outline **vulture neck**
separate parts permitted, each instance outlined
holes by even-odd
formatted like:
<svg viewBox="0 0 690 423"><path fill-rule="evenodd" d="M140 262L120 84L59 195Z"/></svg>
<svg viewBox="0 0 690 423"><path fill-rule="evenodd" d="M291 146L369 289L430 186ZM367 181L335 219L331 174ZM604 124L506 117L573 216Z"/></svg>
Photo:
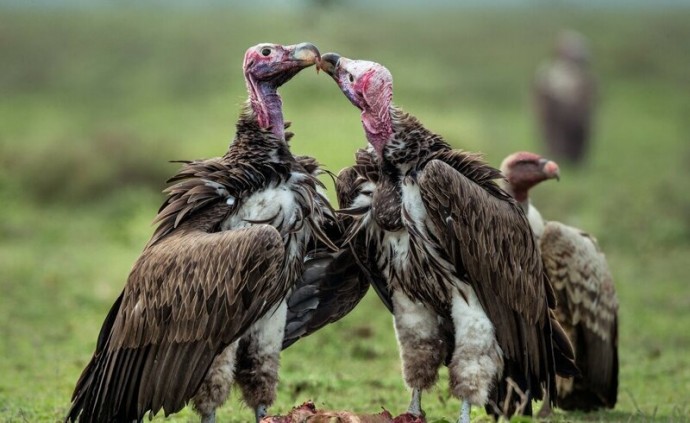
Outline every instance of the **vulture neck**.
<svg viewBox="0 0 690 423"><path fill-rule="evenodd" d="M372 110L364 109L361 115L361 119L368 142L373 146L379 158L383 159L383 151L385 146L392 136L393 132L390 105L386 105L384 109Z"/></svg>
<svg viewBox="0 0 690 423"><path fill-rule="evenodd" d="M517 189L508 182L503 182L502 187L506 193L507 193L516 200L525 213L528 213L530 201L528 191L527 189Z"/></svg>
<svg viewBox="0 0 690 423"><path fill-rule="evenodd" d="M246 82L249 94L250 105L257 118L259 126L263 129L269 130L279 139L285 141L284 122L282 108L282 100L277 91L277 87L271 82L255 82L251 77L247 77Z"/></svg>

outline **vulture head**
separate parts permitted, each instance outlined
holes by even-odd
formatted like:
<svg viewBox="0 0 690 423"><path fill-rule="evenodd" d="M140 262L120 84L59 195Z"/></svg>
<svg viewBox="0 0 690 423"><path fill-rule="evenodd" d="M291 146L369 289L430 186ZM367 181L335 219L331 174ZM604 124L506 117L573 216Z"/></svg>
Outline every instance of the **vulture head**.
<svg viewBox="0 0 690 423"><path fill-rule="evenodd" d="M256 115L259 125L265 129L270 128L279 139L285 139L282 111L282 102L277 90L281 86L287 82L303 69L316 64L320 59L320 53L314 45L309 43L301 43L296 45L284 46L277 44L263 43L249 48L244 55L243 69L251 107Z"/></svg>
<svg viewBox="0 0 690 423"><path fill-rule="evenodd" d="M589 61L590 56L585 37L577 32L570 30L564 30L558 37L555 49L555 56L560 59L581 65L586 65Z"/></svg>
<svg viewBox="0 0 690 423"><path fill-rule="evenodd" d="M320 54L318 50L313 44L305 43L287 46L277 44L263 43L249 48L245 54L243 68L246 79L260 85L266 85L276 89L286 83L301 70L317 63L320 59Z"/></svg>
<svg viewBox="0 0 690 423"><path fill-rule="evenodd" d="M378 63L369 61L348 59L335 53L328 53L323 55L319 66L326 73L332 77L343 93L353 105L361 110L362 122L369 141L380 155L386 143L392 136L392 129L390 111L393 94L393 78L388 69Z"/></svg>
<svg viewBox="0 0 690 423"><path fill-rule="evenodd" d="M545 180L560 179L559 168L557 163L530 152L517 152L506 157L501 165L501 171L506 179L508 186L508 190L518 202L522 203L526 201L528 197L528 191L537 184Z"/></svg>

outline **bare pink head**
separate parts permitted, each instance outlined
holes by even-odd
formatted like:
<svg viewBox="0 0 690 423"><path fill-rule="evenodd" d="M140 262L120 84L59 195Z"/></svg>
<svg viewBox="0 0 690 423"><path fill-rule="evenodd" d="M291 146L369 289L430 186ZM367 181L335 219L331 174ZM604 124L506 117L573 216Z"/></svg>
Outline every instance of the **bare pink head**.
<svg viewBox="0 0 690 423"><path fill-rule="evenodd" d="M559 167L556 162L544 158L535 153L525 152L518 152L512 154L505 158L501 165L501 170L507 181L508 185L507 189L510 193L518 202L523 203L528 200L528 191L534 186L543 181L550 179L560 179Z"/></svg>
<svg viewBox="0 0 690 423"><path fill-rule="evenodd" d="M362 121L367 138L380 156L385 145L389 140L393 133L390 111L393 94L393 79L391 74L385 67L378 63L369 61L348 59L333 53L327 53L322 56L320 67L334 79L342 91L352 104L361 110Z"/></svg>
<svg viewBox="0 0 690 423"><path fill-rule="evenodd" d="M268 43L263 43L249 48L244 55L243 69L251 106L257 117L259 125L266 130L269 126L278 137L284 138L282 107L282 102L277 90L281 86L288 81L303 69L317 63L320 59L319 50L313 45L308 43L286 46Z"/></svg>

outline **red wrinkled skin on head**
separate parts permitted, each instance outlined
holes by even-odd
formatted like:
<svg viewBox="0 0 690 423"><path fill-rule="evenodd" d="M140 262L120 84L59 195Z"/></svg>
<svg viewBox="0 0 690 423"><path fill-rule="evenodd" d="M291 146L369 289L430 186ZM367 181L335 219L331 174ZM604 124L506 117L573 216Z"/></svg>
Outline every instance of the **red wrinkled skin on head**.
<svg viewBox="0 0 690 423"><path fill-rule="evenodd" d="M375 70L371 69L361 76L355 83L353 87L356 91L362 93L366 93L369 88L370 82L372 77L375 73Z"/></svg>

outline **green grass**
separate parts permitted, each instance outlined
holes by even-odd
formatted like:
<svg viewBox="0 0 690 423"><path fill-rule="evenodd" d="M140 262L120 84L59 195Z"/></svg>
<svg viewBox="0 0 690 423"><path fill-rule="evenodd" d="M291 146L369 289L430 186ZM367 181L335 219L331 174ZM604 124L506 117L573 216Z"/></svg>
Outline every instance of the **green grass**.
<svg viewBox="0 0 690 423"><path fill-rule="evenodd" d="M245 48L262 41L289 43L311 40L324 51L380 61L390 68L395 78L395 101L459 148L483 151L494 165L516 150L541 150L530 106L529 87L534 68L550 49L554 34L564 25L582 30L590 37L601 90L592 158L583 169L562 168L562 182L544 184L533 197L545 217L576 225L595 233L606 252L620 293L620 402L614 411L583 414L557 412L558 421L688 421L690 412L687 400L690 389L690 289L686 280L690 271L690 100L687 89L690 60L690 11L648 12L555 10L485 11L386 15L387 22L372 12L238 14L230 11L176 13L146 9L135 11L0 11L0 314L0 422L58 421L65 413L74 384L92 352L102 319L124 284L129 269L149 237L165 180L177 167L166 160L209 157L222 154L231 139L239 105L245 96L240 64ZM355 312L342 321L295 345L284 353L278 399L272 410L280 413L310 398L320 407L376 413L383 406L396 413L405 409L409 398L403 384L391 320L374 295L369 295ZM282 89L286 118L294 122L293 151L314 155L334 172L349 164L356 148L365 145L357 113L327 77L307 71ZM430 420L455 420L460 403L449 396L445 369L435 390L423 400ZM220 421L251 421L252 413L234 396L219 412ZM196 415L188 409L172 417L171 421L196 421Z"/></svg>

